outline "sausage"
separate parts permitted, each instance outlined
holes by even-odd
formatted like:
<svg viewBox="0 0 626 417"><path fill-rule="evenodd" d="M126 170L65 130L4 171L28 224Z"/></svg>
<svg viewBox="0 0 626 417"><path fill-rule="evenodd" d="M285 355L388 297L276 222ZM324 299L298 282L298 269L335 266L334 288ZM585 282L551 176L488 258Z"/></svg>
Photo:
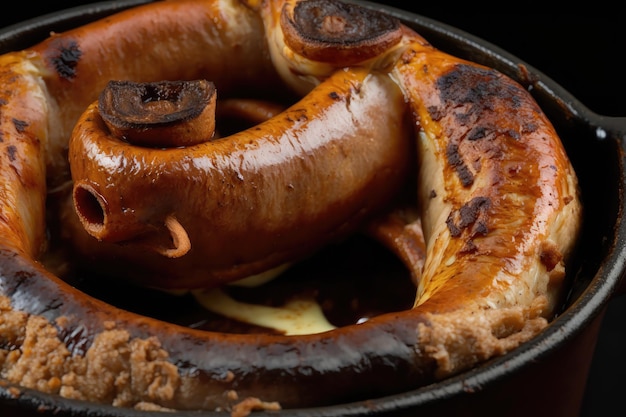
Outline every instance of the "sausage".
<svg viewBox="0 0 626 417"><path fill-rule="evenodd" d="M260 273L300 259L351 234L369 217L385 208L404 184L415 154L404 101L399 88L387 75L356 68L349 71L338 71L284 112L254 127L217 140L210 140L191 146L156 148L135 145L110 134L94 102L80 118L70 141L69 158L74 186L73 200L81 222L71 234L92 265L115 270L109 275L167 289L209 288ZM145 247L148 234L171 234L163 224L172 216L182 225L191 244L189 252L173 260ZM98 240L79 232L84 229Z"/></svg>
<svg viewBox="0 0 626 417"><path fill-rule="evenodd" d="M472 365L471 354L486 358L497 352L506 351L542 328L560 307L566 288L566 264L574 251L582 220L582 209L576 175L556 131L529 93L516 83L497 71L458 59L428 47L419 40L407 44L392 73L409 98L410 105L420 124L418 139L419 168L418 179L419 208L427 251L414 309L429 317L429 325L420 329L420 344L426 346L437 360L436 376L442 377ZM476 323L465 318L475 312Z"/></svg>
<svg viewBox="0 0 626 417"><path fill-rule="evenodd" d="M96 99L109 80L151 81L208 79L214 83L224 98L252 90L260 93L281 91L282 85L271 62L263 34L263 26L258 14L236 1L188 0L160 2L158 6L148 4L119 12L117 19L103 19L61 34L53 33L49 38L25 51L27 58L38 70L46 85L50 118L61 125L51 125L50 140L52 151L48 156L49 175L50 179L61 178L57 173L67 173L67 143L76 122L89 104Z"/></svg>
<svg viewBox="0 0 626 417"><path fill-rule="evenodd" d="M45 92L45 85L37 78L38 68L25 58L26 53L17 53L0 56L2 89L0 100L2 104L0 115L0 148L2 152L0 167L2 178L0 216L0 228L3 244L23 256L38 257L46 247L45 225L46 175L46 157L52 146L44 140L48 131L49 104Z"/></svg>
<svg viewBox="0 0 626 417"><path fill-rule="evenodd" d="M2 335L2 349L17 352L4 358L3 368L10 381L68 397L125 406L149 403L172 409L236 409L239 402L266 409L318 406L396 393L441 379L516 348L545 328L556 311L566 284L566 265L575 248L582 212L576 176L556 131L526 90L499 72L440 52L407 27L393 25L382 52L367 43L347 52L335 43L327 55L321 47L311 59L298 53L307 48L306 38L299 38L299 14L311 8L324 11L325 0L291 2L283 13L281 1L251 2L252 20L269 41L260 47L270 74L275 64L286 83L302 91L323 90L335 80L356 77L372 81L363 88L394 94L401 91L415 126L413 137L417 158L416 217L384 213L363 226L397 252L417 281L415 307L326 332L301 336L226 334L181 327L120 310L82 293L43 267L37 258L45 246L43 194L46 190L44 160L58 160L49 143L62 143L61 135L51 142L46 129L59 119L59 106L68 95L90 90L82 104L94 103L97 88L82 80L63 92L64 81L54 79L43 84L35 74L50 70L28 54L46 56L51 40L22 53L3 55L0 77L17 88L3 90L0 192L11 200L0 216L0 257L0 320L22 323L18 330ZM156 4L107 19L115 24L153 28L139 16L166 9L214 2L169 2ZM350 13L367 14L363 9L334 2L327 22L350 22ZM51 352L55 359L42 376L28 366ZM66 133L83 110L69 105L62 124ZM364 62L352 62L348 70L336 56L352 60L359 50L365 50ZM77 30L86 38L91 35L87 26ZM73 35L53 36L60 43ZM83 57L96 66L101 59ZM117 143L109 138L103 151ZM85 117L76 132L89 125ZM193 146L204 148L215 146L209 142Z"/></svg>

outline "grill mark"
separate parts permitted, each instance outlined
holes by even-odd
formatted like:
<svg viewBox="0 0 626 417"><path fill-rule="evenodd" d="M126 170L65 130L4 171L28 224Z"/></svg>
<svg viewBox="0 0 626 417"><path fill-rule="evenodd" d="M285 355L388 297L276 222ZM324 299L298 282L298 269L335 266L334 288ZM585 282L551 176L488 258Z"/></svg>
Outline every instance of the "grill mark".
<svg viewBox="0 0 626 417"><path fill-rule="evenodd" d="M17 151L17 147L14 145L9 145L6 150L10 161L13 162L16 160Z"/></svg>
<svg viewBox="0 0 626 417"><path fill-rule="evenodd" d="M471 200L462 206L457 210L450 213L446 221L446 224L452 237L457 238L461 237L464 231L468 229L467 238L464 246L461 250L462 253L474 252L478 249L473 239L478 236L485 236L490 231L487 225L486 212L491 205L491 200L487 197L475 197Z"/></svg>
<svg viewBox="0 0 626 417"><path fill-rule="evenodd" d="M446 150L446 155L448 162L455 170L461 182L464 187L468 187L472 185L474 181L474 176L467 166L463 160L459 150L459 146L455 143L449 143Z"/></svg>
<svg viewBox="0 0 626 417"><path fill-rule="evenodd" d="M437 87L439 91L440 106L431 106L427 109L433 120L439 120L446 114L451 114L455 121L446 133L449 143L446 149L446 156L448 164L453 168L463 187L469 187L474 184L475 174L470 168L470 164L465 160L462 150L462 141L478 142L494 138L500 135L505 135L514 140L520 140L522 134L514 129L494 126L491 118L483 115L493 112L499 107L501 102L507 102L509 108L517 109L524 103L519 91L510 84L504 81L502 74L494 70L460 64L437 80ZM532 123L527 123L520 127L523 132L532 132L538 128Z"/></svg>
<svg viewBox="0 0 626 417"><path fill-rule="evenodd" d="M28 122L14 118L13 117L12 121L17 132L22 133L25 131L28 126Z"/></svg>
<svg viewBox="0 0 626 417"><path fill-rule="evenodd" d="M55 70L60 77L69 80L75 78L77 73L76 68L82 56L82 52L78 44L74 39L68 42L59 42L54 45L55 54L50 59L51 62Z"/></svg>

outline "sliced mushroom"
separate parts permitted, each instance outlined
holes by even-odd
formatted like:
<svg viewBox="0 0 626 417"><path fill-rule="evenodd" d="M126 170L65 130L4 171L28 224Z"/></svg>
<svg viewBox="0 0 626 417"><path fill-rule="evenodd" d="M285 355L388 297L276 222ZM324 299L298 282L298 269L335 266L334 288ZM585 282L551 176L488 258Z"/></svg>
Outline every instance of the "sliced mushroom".
<svg viewBox="0 0 626 417"><path fill-rule="evenodd" d="M98 104L99 112L112 134L135 145L151 147L175 147L188 146L207 141L213 137L215 128L216 89L212 82L204 80L192 81L165 81L149 83L141 83L129 81L110 81L100 95Z"/></svg>
<svg viewBox="0 0 626 417"><path fill-rule="evenodd" d="M286 44L297 53L309 59L322 62L339 62L347 66L355 64L377 56L400 41L402 35L399 21L391 16L356 5L329 0L309 0L297 2L293 9L283 8L280 22Z"/></svg>

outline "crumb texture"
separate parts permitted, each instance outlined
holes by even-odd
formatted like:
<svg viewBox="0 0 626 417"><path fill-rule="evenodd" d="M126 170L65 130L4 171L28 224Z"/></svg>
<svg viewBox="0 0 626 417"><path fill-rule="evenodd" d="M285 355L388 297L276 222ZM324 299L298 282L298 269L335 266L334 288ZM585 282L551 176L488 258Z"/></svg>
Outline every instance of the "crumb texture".
<svg viewBox="0 0 626 417"><path fill-rule="evenodd" d="M436 377L441 379L471 368L484 361L494 357L502 355L516 348L536 335L547 326L548 322L543 315L547 306L547 299L543 296L539 296L528 307L516 306L507 308L489 309L477 306L474 310L464 309L444 314L429 314L429 324L419 324L420 345L437 363Z"/></svg>
<svg viewBox="0 0 626 417"><path fill-rule="evenodd" d="M180 384L180 378L177 367L168 361L168 353L161 348L157 338L131 339L127 331L116 329L107 330L97 335L93 343L84 356L72 355L66 346L58 337L56 327L41 316L30 316L24 313L12 310L6 297L0 299L0 376L11 383L68 398L111 404L124 407L133 407L138 404L153 403L166 403L173 398Z"/></svg>

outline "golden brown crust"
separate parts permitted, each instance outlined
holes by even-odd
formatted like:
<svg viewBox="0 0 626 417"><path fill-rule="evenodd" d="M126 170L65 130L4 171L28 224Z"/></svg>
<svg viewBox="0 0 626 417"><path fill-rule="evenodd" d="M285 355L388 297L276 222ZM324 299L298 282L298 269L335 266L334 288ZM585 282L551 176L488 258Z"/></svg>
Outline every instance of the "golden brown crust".
<svg viewBox="0 0 626 417"><path fill-rule="evenodd" d="M437 311L460 307L465 299L471 299L486 289L495 295L511 291L519 285L526 293L529 284L542 293L548 290L547 277L557 262L563 262L572 250L574 242L568 236L577 236L582 216L575 174L555 130L529 94L519 85L496 71L456 59L415 42L407 47L394 72L409 95L413 110L418 115L423 133L419 142L422 154L432 158L433 164L422 162L419 182L428 255L421 284L423 309L429 304ZM550 317L560 296L549 294L550 304L543 315ZM528 303L536 296L532 291L518 301Z"/></svg>
<svg viewBox="0 0 626 417"><path fill-rule="evenodd" d="M45 248L45 221L43 216L46 194L46 164L49 160L48 155L56 150L47 140L49 107L44 86L38 76L38 70L28 59L26 53L10 53L0 57L0 170L2 181L0 188L0 233L4 244L27 256L38 256Z"/></svg>

